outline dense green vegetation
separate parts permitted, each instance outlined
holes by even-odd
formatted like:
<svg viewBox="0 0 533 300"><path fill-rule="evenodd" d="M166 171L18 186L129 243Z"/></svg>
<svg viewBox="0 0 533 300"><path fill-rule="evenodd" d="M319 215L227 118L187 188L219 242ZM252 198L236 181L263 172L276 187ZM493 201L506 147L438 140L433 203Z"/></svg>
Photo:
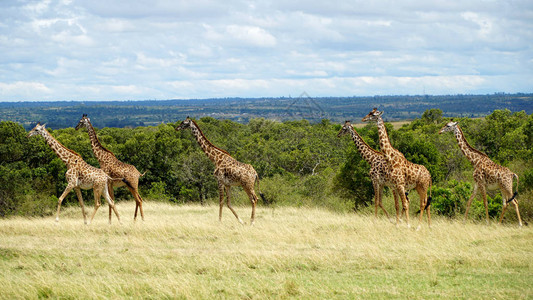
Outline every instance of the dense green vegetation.
<svg viewBox="0 0 533 300"><path fill-rule="evenodd" d="M205 117L198 120L198 124L208 139L221 148L228 150L236 159L254 165L261 179L260 186L268 202L261 205L320 206L343 211L358 210L372 203L373 193L368 173L369 165L362 160L349 137L336 138L341 125L325 119L315 124L304 120L279 122L261 118L251 120L246 124ZM147 199L179 203L190 202L218 201L216 182L212 175L213 165L203 153L190 132L175 132L178 122L149 127L96 129L103 145L114 153L120 160L133 164L142 172L148 171L140 182L140 192ZM5 121L0 123L0 216L15 215L45 215L51 213L66 184L64 176L66 168L40 137L26 138L26 131L20 123ZM427 110L416 119L398 129L387 123L389 134L393 144L411 161L426 166L431 173L434 183L432 191L434 200L433 211L438 214L453 217L463 213L465 203L472 191L472 167L460 151L452 134L439 135L438 130L447 122L440 109ZM527 222L532 218L533 156L533 116L523 111L496 110L485 118L477 119L465 118L457 119L471 145L487 154L496 162L509 167L520 176L519 197L522 216ZM76 131L72 128L56 129L50 131L61 143L80 154L90 164L99 166L92 152L86 130ZM357 130L372 147L379 149L377 127L371 124ZM489 193L491 217L497 215L501 208L500 192ZM476 201L472 208L472 218L482 216L482 201ZM116 189L117 201L131 197L126 189ZM247 199L242 192L235 192L235 202L246 203ZM85 191L83 195L87 202L92 202L92 192ZM74 192L63 203L77 203ZM506 222L514 222L515 216L508 211ZM97 123L97 118L90 115L92 122ZM79 119L71 119L73 127ZM358 121L363 114L352 118Z"/></svg>
<svg viewBox="0 0 533 300"><path fill-rule="evenodd" d="M65 102L0 102L0 120L17 122L23 125L27 130L32 128L36 122L47 123L52 129L72 127L72 117L87 114L94 119L93 125L97 127L119 127L156 126L162 123L170 123L188 116L197 118L208 117L230 120L241 123L247 123L251 120L262 117L270 120L289 121L305 119L315 124L324 119L339 122L367 113L370 107L379 107L387 111L385 121L411 120L419 117L426 110L439 106L449 117L483 117L498 109L508 109L512 111L524 111L529 114L533 113L533 94L506 94L476 95L402 96L344 97L323 97L313 98L303 92L299 97L263 98L247 99L235 98L192 100L105 101L95 102L81 102L77 101Z"/></svg>

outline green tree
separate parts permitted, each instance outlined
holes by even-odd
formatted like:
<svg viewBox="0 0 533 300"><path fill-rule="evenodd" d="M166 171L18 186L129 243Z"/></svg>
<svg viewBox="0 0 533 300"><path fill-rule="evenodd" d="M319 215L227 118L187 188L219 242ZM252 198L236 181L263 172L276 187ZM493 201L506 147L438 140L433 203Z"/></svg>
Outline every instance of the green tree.
<svg viewBox="0 0 533 300"><path fill-rule="evenodd" d="M351 202L353 201L353 208L355 211L362 207L367 206L372 203L374 194L372 182L368 174L371 166L364 160L356 149L349 149L345 163L341 167L335 178L334 187L344 199L346 199Z"/></svg>

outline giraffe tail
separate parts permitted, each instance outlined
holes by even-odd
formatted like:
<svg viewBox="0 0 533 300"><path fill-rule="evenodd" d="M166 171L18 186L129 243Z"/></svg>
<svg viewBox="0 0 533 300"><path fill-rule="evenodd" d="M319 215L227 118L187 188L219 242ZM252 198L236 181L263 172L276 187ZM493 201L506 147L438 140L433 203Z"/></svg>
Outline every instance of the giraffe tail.
<svg viewBox="0 0 533 300"><path fill-rule="evenodd" d="M108 181L121 181L125 183L128 187L133 188L133 187L129 181L124 178L113 178L109 176L108 177Z"/></svg>
<svg viewBox="0 0 533 300"><path fill-rule="evenodd" d="M506 201L506 204L508 204L514 200L515 200L515 199L518 194L518 192L519 178L517 174L513 173L513 178L516 178L517 184L516 190L513 194L513 195L510 199Z"/></svg>
<svg viewBox="0 0 533 300"><path fill-rule="evenodd" d="M427 200L424 210L427 210L428 208L431 204L432 200L431 191L432 186L432 182L430 179L429 191L429 195L427 199Z"/></svg>
<svg viewBox="0 0 533 300"><path fill-rule="evenodd" d="M432 197L430 195L427 200L427 202L424 208L424 210L427 210L429 206L430 206L432 201Z"/></svg>
<svg viewBox="0 0 533 300"><path fill-rule="evenodd" d="M120 179L130 188L134 189L130 182L124 178Z"/></svg>
<svg viewBox="0 0 533 300"><path fill-rule="evenodd" d="M258 187L259 194L264 204L268 204L268 203L263 193L261 192L259 184L259 177L260 176L256 175L255 181L257 184L257 189Z"/></svg>

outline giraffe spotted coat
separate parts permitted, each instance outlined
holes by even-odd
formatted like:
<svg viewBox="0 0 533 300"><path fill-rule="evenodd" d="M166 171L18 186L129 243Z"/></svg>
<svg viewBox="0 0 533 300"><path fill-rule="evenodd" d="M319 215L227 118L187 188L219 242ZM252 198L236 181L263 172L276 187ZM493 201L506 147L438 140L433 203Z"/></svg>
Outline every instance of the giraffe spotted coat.
<svg viewBox="0 0 533 300"><path fill-rule="evenodd" d="M109 183L109 194L114 201L114 193L113 188L116 187L126 186L133 196L136 202L136 206L134 214L134 221L136 218L139 209L143 221L144 219L143 205L143 200L138 190L138 185L139 179L142 175L136 168L135 166L125 163L117 159L115 155L109 150L102 146L90 121L87 115L83 115L75 128L77 130L83 127L87 128L89 137L90 137L92 150L99 162L100 168L112 178L119 178L119 180L111 180Z"/></svg>
<svg viewBox="0 0 533 300"><path fill-rule="evenodd" d="M516 198L517 192L513 193L513 179L516 178L517 182L517 191L518 189L518 176L507 168L494 163L487 155L472 147L467 141L462 131L457 122L450 121L439 132L439 134L446 132L453 132L455 137L462 152L474 167L473 175L475 184L473 192L467 203L465 215L466 220L472 201L479 191L481 195L484 203L486 215L486 222L489 223L488 206L488 202L486 196L486 190L489 189L499 188L502 194L502 211L499 222L502 222L505 212L510 203L513 203L518 218L519 226L523 226L519 211L518 202Z"/></svg>
<svg viewBox="0 0 533 300"><path fill-rule="evenodd" d="M38 124L26 136L31 137L37 135L43 136L46 142L56 154L65 164L67 168L65 175L67 182L67 186L58 200L58 206L57 210L56 221L59 221L59 217L61 204L64 199L73 188L77 195L81 208L85 224L87 224L87 218L85 212L81 191L80 189L93 189L95 203L95 207L90 219L89 224L93 219L100 205L100 198L102 194L110 206L109 223L111 223L111 208L120 222L120 218L113 201L110 196L108 190L108 181L112 179L102 170L86 163L79 154L67 148L59 142L46 130L45 125Z"/></svg>
<svg viewBox="0 0 533 300"><path fill-rule="evenodd" d="M226 204L241 224L243 223L231 205L231 186L241 186L247 194L252 205L251 222L252 226L255 219L255 208L258 201L258 197L255 193L255 183L257 182L259 188L259 179L256 171L251 165L240 162L233 158L228 152L213 145L204 135L195 121L188 117L175 129L178 131L185 129L190 129L193 135L204 152L207 156L215 165L214 175L218 183L220 204L219 209L219 219L221 222L222 216L222 212L224 201L224 193L226 196Z"/></svg>
<svg viewBox="0 0 533 300"><path fill-rule="evenodd" d="M428 225L431 225L430 208L430 204L431 198L427 194L430 189L432 184L431 175L427 169L423 166L409 162L401 152L394 148L390 142L387 131L381 116L383 113L374 108L369 114L361 120L364 122L372 121L377 123L380 146L381 150L385 157L390 171L390 176L394 186L402 202L403 209L405 212L407 225L409 228L409 202L405 195L405 191L411 188L415 188L420 198L420 212L418 229L420 227L424 210L427 211ZM399 211L397 211L397 225L399 222Z"/></svg>

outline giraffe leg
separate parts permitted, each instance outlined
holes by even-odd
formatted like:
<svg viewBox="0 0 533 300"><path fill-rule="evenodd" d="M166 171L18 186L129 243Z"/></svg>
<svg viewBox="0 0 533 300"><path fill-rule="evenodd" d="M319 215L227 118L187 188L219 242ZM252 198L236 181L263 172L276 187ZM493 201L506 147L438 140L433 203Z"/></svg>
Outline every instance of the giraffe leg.
<svg viewBox="0 0 533 300"><path fill-rule="evenodd" d="M418 188L416 189L419 195L420 203L420 207L419 222L417 228L418 231L421 228L422 220L425 209L426 204L427 202L426 193L422 188Z"/></svg>
<svg viewBox="0 0 533 300"><path fill-rule="evenodd" d="M134 220L136 220L137 214L138 209L139 209L142 221L144 221L144 215L142 206L143 200L138 191L138 189L136 189L132 190L132 189L128 187L133 195L136 202L135 214L134 215Z"/></svg>
<svg viewBox="0 0 533 300"><path fill-rule="evenodd" d="M224 199L225 191L226 190L225 186L220 183L219 184L219 220L220 222L222 219L222 212L224 203Z"/></svg>
<svg viewBox="0 0 533 300"><path fill-rule="evenodd" d="M113 183L110 181L108 181L107 186L109 195L114 202L115 199L114 194ZM109 204L108 206L109 214L109 220L111 220L112 212L112 208Z"/></svg>
<svg viewBox="0 0 533 300"><path fill-rule="evenodd" d="M405 211L407 227L410 228L409 217L409 203L405 194L405 191L404 186L399 186L398 189L398 193L401 199L403 207L404 212Z"/></svg>
<svg viewBox="0 0 533 300"><path fill-rule="evenodd" d="M226 187L227 199L227 205L228 207L238 220L241 224L245 224L244 223L237 214L235 210L232 208L231 203L231 186L227 186L229 187Z"/></svg>
<svg viewBox="0 0 533 300"><path fill-rule="evenodd" d="M399 197L396 190L394 190L392 191L395 205L396 215L396 224L397 228L399 226L400 218L399 199Z"/></svg>
<svg viewBox="0 0 533 300"><path fill-rule="evenodd" d="M515 199L514 198L513 202L519 223L520 228L521 227L523 226L521 218L519 211L518 205L518 201Z"/></svg>
<svg viewBox="0 0 533 300"><path fill-rule="evenodd" d="M389 221L391 220L390 217L390 216L384 207L382 203L383 195L383 187L381 186L379 190L379 206L382 210L386 216Z"/></svg>
<svg viewBox="0 0 533 300"><path fill-rule="evenodd" d="M60 196L58 200L58 204L56 218L56 222L60 221L59 220L59 217L61 204L64 199L73 188L74 187L69 184L65 189L61 196Z"/></svg>
<svg viewBox="0 0 533 300"><path fill-rule="evenodd" d="M478 190L478 186L477 181L474 185L474 189L471 196L470 197L468 201L466 206L465 217L465 222L466 222L469 210L472 202L476 195Z"/></svg>
<svg viewBox="0 0 533 300"><path fill-rule="evenodd" d="M512 182L506 186L504 185L506 184L500 185L503 200L503 204L502 211L499 222L499 224L501 224L507 207L511 205L511 203L515 206L515 210L518 218L519 226L522 226L522 222L518 206L518 201L517 199L512 197L516 197L516 195L513 195L512 188ZM514 198L510 201L508 200L512 198Z"/></svg>
<svg viewBox="0 0 533 300"><path fill-rule="evenodd" d="M482 196L485 209L486 217L486 224L489 225L489 219L488 206L488 202L486 194L486 191L484 186L482 186L481 185L480 190Z"/></svg>
<svg viewBox="0 0 533 300"><path fill-rule="evenodd" d="M120 217L117 210L114 202L111 198L110 194L109 193L108 186L106 185L104 185L103 189L104 189L103 193L104 197L107 201L110 208L109 217L109 224L111 224L111 209L113 210L117 218L119 223L121 223Z"/></svg>
<svg viewBox="0 0 533 300"><path fill-rule="evenodd" d="M401 220L401 217L405 217L406 215L406 211L404 206L403 205L402 203L402 208L400 216L400 218ZM404 193L407 203L410 204L410 200L407 195L409 193ZM402 198L400 197L399 197L400 199Z"/></svg>
<svg viewBox="0 0 533 300"><path fill-rule="evenodd" d="M112 207L109 203L108 201L108 214L109 224L111 224L112 216Z"/></svg>
<svg viewBox="0 0 533 300"><path fill-rule="evenodd" d="M94 200L94 210L92 214L90 219L89 224L91 224L96 213L101 204L100 203L101 191L94 187L93 186Z"/></svg>
<svg viewBox="0 0 533 300"><path fill-rule="evenodd" d="M505 199L504 202L502 209L501 215L499 220L499 224L501 224L505 213L507 209L508 205L509 206L508 202L507 204Z"/></svg>
<svg viewBox="0 0 533 300"><path fill-rule="evenodd" d="M375 205L374 214L377 219L378 205L379 207L380 197L380 188L378 183L374 183L373 185L374 191L374 207Z"/></svg>
<svg viewBox="0 0 533 300"><path fill-rule="evenodd" d="M250 225L254 225L255 215L255 211L256 205L258 201L258 198L253 189L245 189L246 192L251 202L252 206L251 221Z"/></svg>
<svg viewBox="0 0 533 300"><path fill-rule="evenodd" d="M81 207L82 213L84 220L84 224L87 224L87 217L85 212L83 200L81 192L81 189L78 187L74 189L76 193Z"/></svg>
<svg viewBox="0 0 533 300"><path fill-rule="evenodd" d="M428 223L428 227L431 227L431 215L430 210L431 204L430 202L428 206L426 202L427 208L426 206L427 215ZM427 199L426 201L430 201L426 198ZM426 196L427 198L427 193Z"/></svg>

